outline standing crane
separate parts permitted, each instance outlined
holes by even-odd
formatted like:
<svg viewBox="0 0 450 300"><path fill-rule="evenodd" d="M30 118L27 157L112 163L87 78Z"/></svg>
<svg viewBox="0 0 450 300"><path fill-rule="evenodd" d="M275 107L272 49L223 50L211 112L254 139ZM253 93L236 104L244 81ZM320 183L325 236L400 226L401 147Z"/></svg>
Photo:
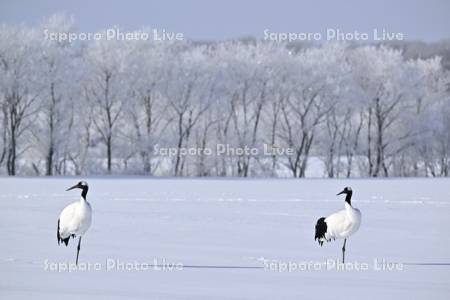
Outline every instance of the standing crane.
<svg viewBox="0 0 450 300"><path fill-rule="evenodd" d="M78 260L80 249L82 236L84 235L91 225L92 214L92 210L90 205L86 198L89 187L85 181L80 181L75 185L67 189L67 191L77 188L82 190L80 200L72 203L65 207L59 216L57 228L57 236L58 244L63 243L67 246L71 237L74 238L79 237L76 260L76 265L78 265Z"/></svg>
<svg viewBox="0 0 450 300"><path fill-rule="evenodd" d="M323 217L318 220L315 227L315 240L318 240L319 245L322 246L325 240L328 242L336 239L344 239L342 250L342 262L345 262L345 249L347 239L359 229L361 222L361 213L359 209L353 207L351 203L352 193L352 189L349 187L345 187L344 190L336 195L346 194L345 203L345 208L342 210L332 214L327 217Z"/></svg>

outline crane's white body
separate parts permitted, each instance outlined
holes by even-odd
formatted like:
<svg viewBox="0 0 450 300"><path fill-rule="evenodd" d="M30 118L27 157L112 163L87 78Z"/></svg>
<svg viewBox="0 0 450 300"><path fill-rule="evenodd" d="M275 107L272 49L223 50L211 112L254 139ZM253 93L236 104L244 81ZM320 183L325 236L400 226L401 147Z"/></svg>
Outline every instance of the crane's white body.
<svg viewBox="0 0 450 300"><path fill-rule="evenodd" d="M345 209L332 214L324 219L327 225L327 230L323 238L319 239L322 241L328 241L336 239L345 239L352 235L359 229L361 222L361 213L359 209L353 207L349 204L345 202Z"/></svg>
<svg viewBox="0 0 450 300"><path fill-rule="evenodd" d="M79 236L83 236L89 228L91 224L92 216L92 210L90 204L82 197L80 197L80 200L72 203L64 208L60 215L59 220L59 234L62 239L65 239L71 236L77 237Z"/></svg>
<svg viewBox="0 0 450 300"><path fill-rule="evenodd" d="M72 203L64 208L59 217L57 228L57 240L59 245L61 242L67 246L71 237L74 238L79 237L77 250L76 265L78 265L78 261L82 236L84 235L91 225L92 215L92 210L90 204L86 201L87 193L89 188L87 183L81 180L79 183L66 190L68 191L77 188L82 190L81 196L79 201Z"/></svg>

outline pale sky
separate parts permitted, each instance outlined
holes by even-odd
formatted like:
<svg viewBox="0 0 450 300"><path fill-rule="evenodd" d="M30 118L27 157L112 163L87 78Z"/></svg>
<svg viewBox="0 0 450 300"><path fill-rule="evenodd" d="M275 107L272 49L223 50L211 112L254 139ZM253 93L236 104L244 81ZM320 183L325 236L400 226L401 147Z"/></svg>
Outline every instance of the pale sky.
<svg viewBox="0 0 450 300"><path fill-rule="evenodd" d="M450 1L444 0L410 0L390 1L386 0L370 1L355 0L339 1L302 1L296 0L263 1L225 0L221 1L205 0L176 1L172 0L161 1L143 0L130 1L48 0L36 1L14 0L0 0L0 23L12 24L23 23L32 25L57 12L63 12L74 16L77 27L82 31L92 32L118 25L125 30L135 30L144 26L184 33L187 38L196 39L225 39L249 36L262 37L265 29L275 32L324 32L327 28L340 29L346 32L369 32L375 28L402 33L410 40L436 41L441 39L450 38Z"/></svg>

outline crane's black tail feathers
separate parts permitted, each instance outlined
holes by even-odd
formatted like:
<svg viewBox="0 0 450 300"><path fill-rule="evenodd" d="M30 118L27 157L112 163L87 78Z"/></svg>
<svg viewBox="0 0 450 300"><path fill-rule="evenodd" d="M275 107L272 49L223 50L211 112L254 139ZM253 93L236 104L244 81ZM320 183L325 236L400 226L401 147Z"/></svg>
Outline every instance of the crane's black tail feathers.
<svg viewBox="0 0 450 300"><path fill-rule="evenodd" d="M319 245L321 246L323 245L323 241L326 240L325 235L325 234L327 231L327 225L325 221L325 217L323 217L319 219L318 220L315 227L315 240L318 240Z"/></svg>
<svg viewBox="0 0 450 300"><path fill-rule="evenodd" d="M57 238L58 244L59 246L60 242L63 242L67 247L70 237L70 236L64 239L60 236L60 220L58 219L57 234Z"/></svg>

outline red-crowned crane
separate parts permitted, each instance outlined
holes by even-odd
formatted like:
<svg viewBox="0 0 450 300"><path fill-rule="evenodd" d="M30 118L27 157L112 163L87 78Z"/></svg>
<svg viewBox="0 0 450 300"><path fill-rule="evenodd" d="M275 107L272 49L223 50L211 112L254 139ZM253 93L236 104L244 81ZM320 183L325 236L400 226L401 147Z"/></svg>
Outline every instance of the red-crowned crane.
<svg viewBox="0 0 450 300"><path fill-rule="evenodd" d="M353 207L351 203L352 193L352 189L349 187L345 187L343 191L336 195L346 194L345 203L345 208L325 218L325 217L318 219L315 229L315 240L318 240L319 245L322 246L325 241L329 242L329 241L337 239L344 239L342 250L342 262L345 262L345 249L347 239L359 229L361 222L361 213L359 209Z"/></svg>
<svg viewBox="0 0 450 300"><path fill-rule="evenodd" d="M78 265L78 260L81 242L81 238L89 228L91 224L92 214L92 210L90 205L86 198L88 190L88 184L84 181L80 181L75 185L66 190L68 191L77 188L82 189L80 200L72 203L65 207L59 216L57 228L57 236L58 244L63 243L67 246L69 242L70 237L74 238L79 237L76 260L76 265Z"/></svg>

